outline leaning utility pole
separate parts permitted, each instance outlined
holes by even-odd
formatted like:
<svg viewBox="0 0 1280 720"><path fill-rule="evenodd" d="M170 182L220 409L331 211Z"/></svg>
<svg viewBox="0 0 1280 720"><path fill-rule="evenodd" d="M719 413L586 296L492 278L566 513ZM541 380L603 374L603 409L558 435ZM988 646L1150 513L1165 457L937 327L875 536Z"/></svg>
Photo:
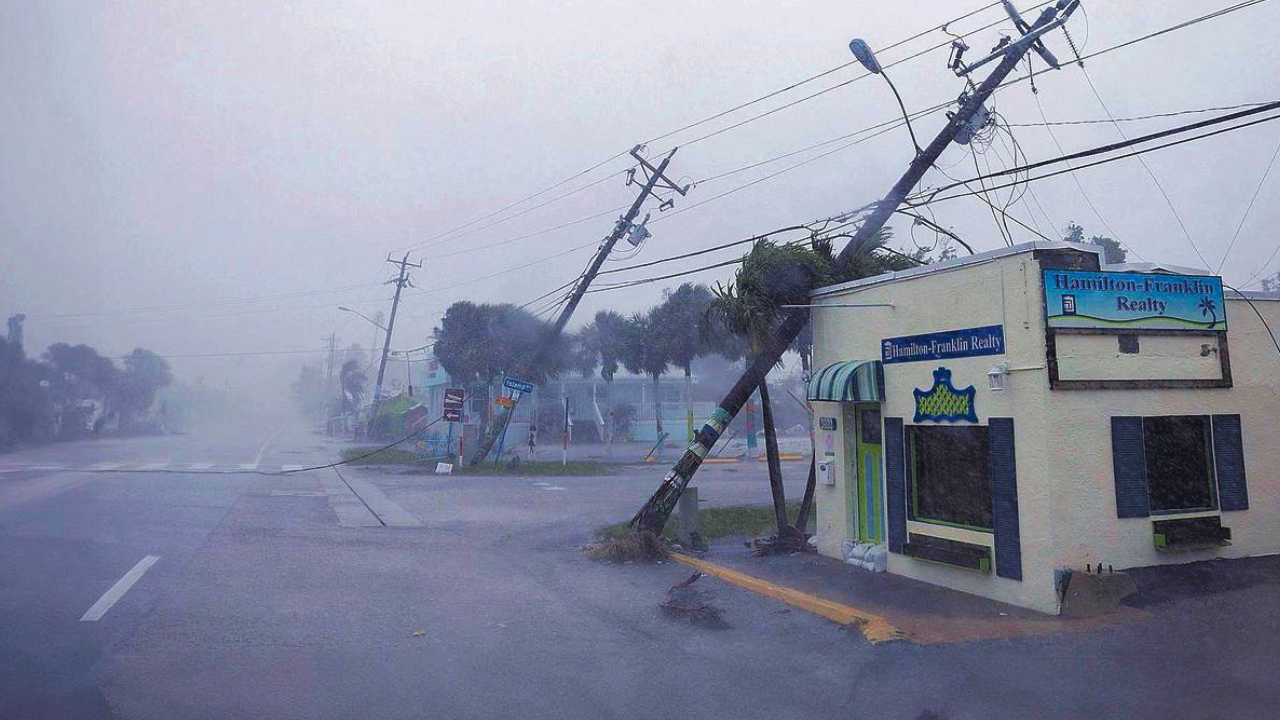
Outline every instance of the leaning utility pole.
<svg viewBox="0 0 1280 720"><path fill-rule="evenodd" d="M325 393L327 397L332 390L333 374L335 361L336 345L339 339L332 333L327 339L321 340L328 343L328 352L326 364L326 384Z"/></svg>
<svg viewBox="0 0 1280 720"><path fill-rule="evenodd" d="M1040 40L1043 35L1063 25L1079 5L1079 0L1061 0L1043 10L1034 24L1027 26L1009 1L1005 0L1005 8L1022 34L1017 40L1005 37L988 56L966 67L959 58L967 48L961 40L953 45L952 69L963 77L976 68L1001 58L999 65L983 82L960 96L959 107L940 134L913 161L906 172L882 200L875 205L857 231L837 257L837 265L843 265L873 236L880 231L898 207L951 143L963 132L971 133L988 116L984 103L1031 50L1035 50L1052 68L1059 65ZM628 525L660 534L684 490L721 434L809 320L809 308L795 308L785 314L769 345L753 359L745 372L725 397L685 452L663 479L654 493Z"/></svg>
<svg viewBox="0 0 1280 720"><path fill-rule="evenodd" d="M402 260L396 261L388 257L387 262L399 266L399 273L398 277L388 282L396 284L391 311L386 330L384 345L381 356L375 386L369 421L369 429L372 429L372 425L377 415L380 398L395 320L402 289L410 282L407 276L407 267L421 268L423 264L413 264L408 262L408 255L407 251Z"/></svg>
<svg viewBox="0 0 1280 720"><path fill-rule="evenodd" d="M643 146L637 146L629 153L639 164L639 168L646 178L637 197L626 213L620 217L610 235L605 238L591 264L573 289L566 304L557 317L550 331L530 360L519 365L515 372L534 367L543 361L569 320L616 243L628 233L632 233L634 245L640 243L647 235L643 221L637 226L634 221L644 203L656 188L669 190L683 196L689 191L690 185L679 186L669 180L664 173L677 148L672 148L663 158L656 168L638 153ZM484 461L495 442L510 420L512 409L503 407L494 419L471 460L473 465ZM659 207L660 212L674 206L674 199L666 199ZM634 182L634 167L628 176L627 184Z"/></svg>

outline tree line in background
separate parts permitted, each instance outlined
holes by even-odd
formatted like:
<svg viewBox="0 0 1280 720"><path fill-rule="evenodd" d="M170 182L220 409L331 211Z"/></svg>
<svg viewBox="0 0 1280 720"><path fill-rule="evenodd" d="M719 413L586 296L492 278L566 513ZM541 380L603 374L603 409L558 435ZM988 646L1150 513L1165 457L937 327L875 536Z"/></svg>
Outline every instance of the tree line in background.
<svg viewBox="0 0 1280 720"><path fill-rule="evenodd" d="M38 359L26 357L22 339L22 315L9 320L8 335L0 338L0 448L20 443L79 438L108 426L122 432L142 432L166 429L164 413L151 413L158 391L172 383L173 377L167 361L149 350L138 348L122 358L120 366L88 345L52 344Z"/></svg>

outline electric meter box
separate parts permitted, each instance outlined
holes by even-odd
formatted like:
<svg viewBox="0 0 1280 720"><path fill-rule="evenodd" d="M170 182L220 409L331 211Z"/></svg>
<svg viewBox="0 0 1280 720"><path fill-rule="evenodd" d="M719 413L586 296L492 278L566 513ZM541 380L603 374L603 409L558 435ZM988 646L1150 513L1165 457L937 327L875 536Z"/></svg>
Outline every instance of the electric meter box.
<svg viewBox="0 0 1280 720"><path fill-rule="evenodd" d="M835 485L834 470L834 461L822 461L817 464L817 472L818 480L821 484L828 485Z"/></svg>

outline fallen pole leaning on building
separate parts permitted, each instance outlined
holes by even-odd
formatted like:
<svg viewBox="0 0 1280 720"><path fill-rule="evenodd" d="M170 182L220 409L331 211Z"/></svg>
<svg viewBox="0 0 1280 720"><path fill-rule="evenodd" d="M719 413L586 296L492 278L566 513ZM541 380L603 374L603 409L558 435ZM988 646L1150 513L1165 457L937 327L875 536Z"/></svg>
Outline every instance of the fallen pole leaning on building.
<svg viewBox="0 0 1280 720"><path fill-rule="evenodd" d="M1060 0L1043 10L1037 19L1018 40L1005 44L989 57L975 64L984 64L1002 53L1003 59L987 78L969 94L961 96L960 107L937 137L917 156L908 169L882 200L873 207L857 231L836 258L838 265L844 265L882 228L930 168L979 112L985 112L984 103L1048 31L1061 27L1079 5L1078 0ZM809 320L809 308L791 308L784 316L770 344L757 355L650 497L628 524L633 528L661 533L681 495L721 434Z"/></svg>

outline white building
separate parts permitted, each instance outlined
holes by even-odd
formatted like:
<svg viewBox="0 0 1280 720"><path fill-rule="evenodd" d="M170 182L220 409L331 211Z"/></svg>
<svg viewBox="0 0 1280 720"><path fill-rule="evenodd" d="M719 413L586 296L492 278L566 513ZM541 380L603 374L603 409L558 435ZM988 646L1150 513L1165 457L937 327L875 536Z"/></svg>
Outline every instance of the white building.
<svg viewBox="0 0 1280 720"><path fill-rule="evenodd" d="M1280 297L1223 290L1219 279L1164 266L1103 266L1095 246L1037 242L816 290L813 294L814 368L809 393L815 407L817 460L830 464L817 493L819 552L833 557L866 556L867 546L887 546L887 571L1050 613L1059 611L1054 571L1100 563L1121 568L1280 552L1280 353L1265 325L1280 334Z"/></svg>

